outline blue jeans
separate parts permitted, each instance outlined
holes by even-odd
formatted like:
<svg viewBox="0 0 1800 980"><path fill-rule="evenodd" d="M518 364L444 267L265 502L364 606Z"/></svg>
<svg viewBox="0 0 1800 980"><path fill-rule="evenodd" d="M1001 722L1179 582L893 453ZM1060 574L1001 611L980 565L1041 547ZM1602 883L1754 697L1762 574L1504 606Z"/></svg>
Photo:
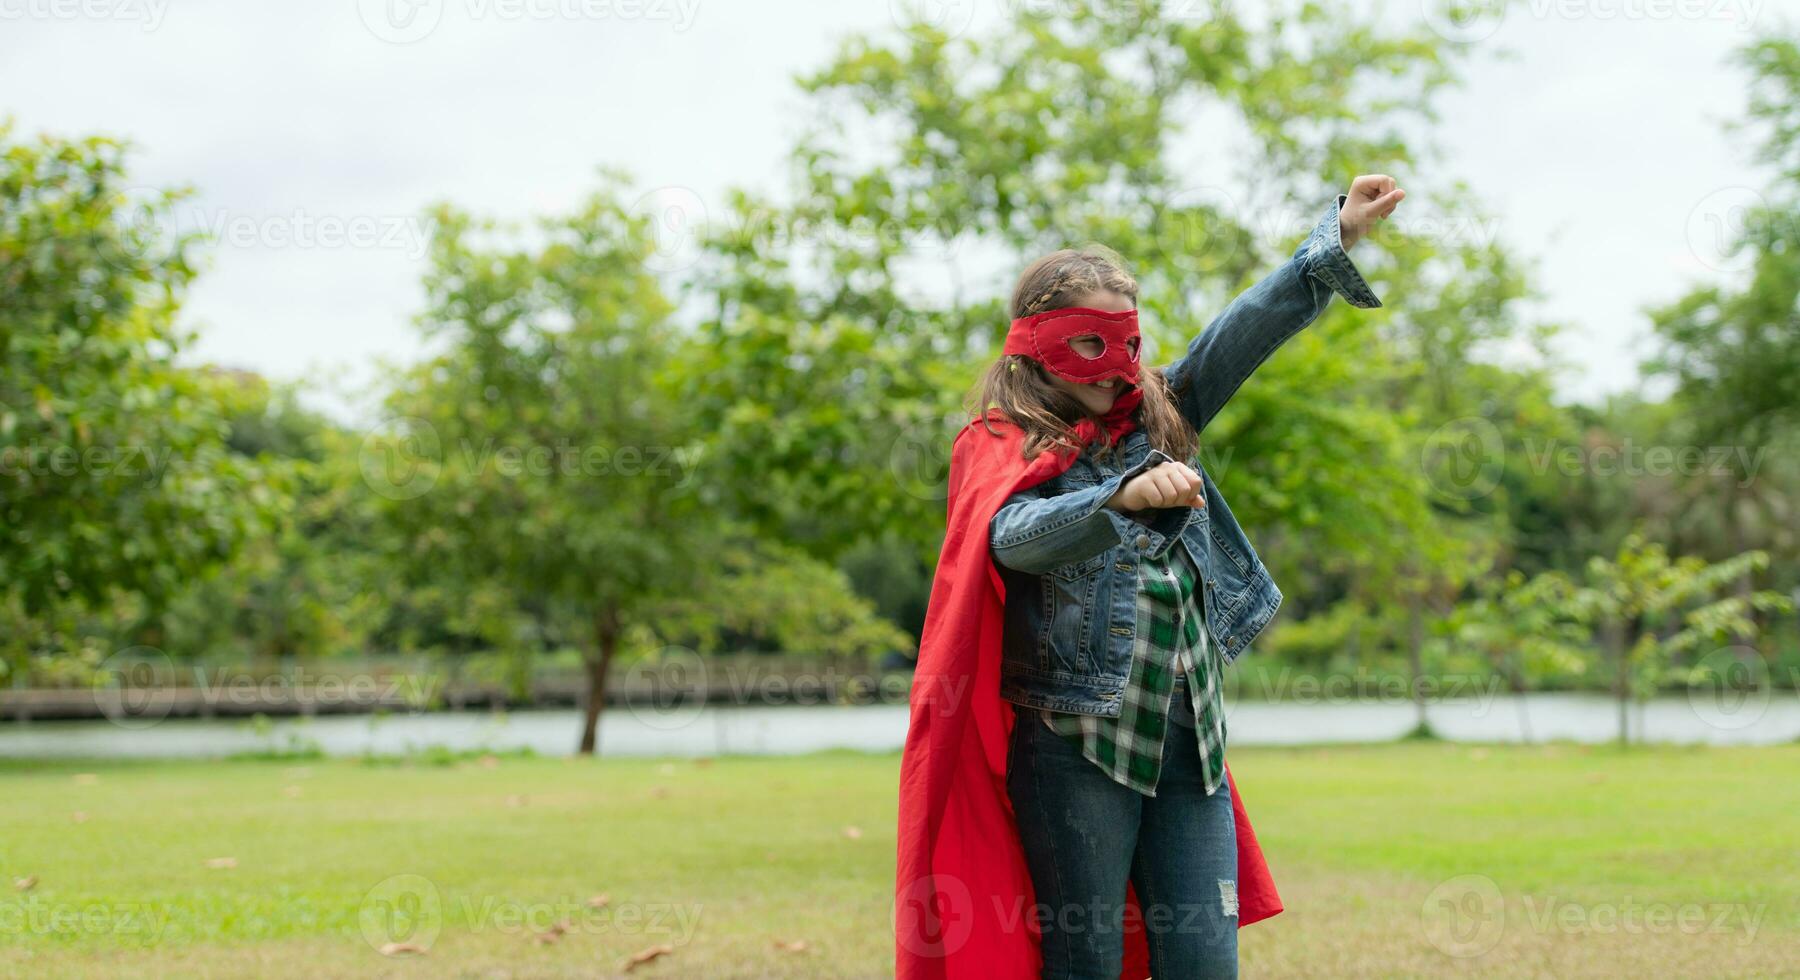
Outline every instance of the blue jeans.
<svg viewBox="0 0 1800 980"><path fill-rule="evenodd" d="M1036 900L1034 911L1042 933L1043 977L1112 980L1120 975L1123 953L1124 908L1127 879L1135 887L1143 917L1153 978L1235 978L1237 974L1237 869L1234 819L1228 781L1209 798L1205 793L1190 704L1183 683L1176 690L1155 797L1147 797L1114 781L1064 737L1048 730L1033 710L1021 708L1014 726L1006 779Z"/></svg>

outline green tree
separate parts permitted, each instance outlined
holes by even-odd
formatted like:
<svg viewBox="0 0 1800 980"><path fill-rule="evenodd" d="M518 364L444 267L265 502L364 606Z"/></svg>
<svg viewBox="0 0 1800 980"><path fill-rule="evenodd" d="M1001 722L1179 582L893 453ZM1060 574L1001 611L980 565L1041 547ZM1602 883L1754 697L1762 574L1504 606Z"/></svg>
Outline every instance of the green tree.
<svg viewBox="0 0 1800 980"><path fill-rule="evenodd" d="M582 649L589 684L579 751L592 754L609 672L628 628L656 602L692 589L704 578L718 525L681 484L692 438L667 385L673 358L672 305L644 263L652 246L639 220L601 193L568 215L544 220L527 234L442 207L436 211L422 325L428 341L444 351L403 375L388 402L394 421L370 434L362 455L365 476L416 579L446 581L462 590L491 582L525 621L540 623L548 636L569 639Z"/></svg>
<svg viewBox="0 0 1800 980"><path fill-rule="evenodd" d="M820 554L836 558L856 540L894 530L913 539L928 562L940 539L944 469L962 394L1002 340L1010 272L1050 249L1098 239L1123 253L1142 286L1139 302L1155 350L1174 353L1232 298L1288 255L1326 201L1357 173L1381 169L1443 188L1416 203L1468 234L1407 234L1389 227L1356 254L1377 291L1405 301L1375 316L1339 303L1266 365L1203 435L1202 461L1227 490L1279 580L1295 583L1293 612L1309 615L1335 603L1407 602L1413 615L1394 638L1419 674L1428 613L1445 613L1504 531L1503 499L1441 501L1425 458L1431 432L1461 417L1511 425L1514 407L1548 405L1541 377L1482 369L1475 359L1538 330L1515 312L1527 292L1520 267L1483 229L1470 193L1430 170L1440 153L1401 134L1433 117L1433 95L1454 80L1458 49L1422 29L1391 31L1342 4L1279 3L1253 22L1223 2L1180 15L1155 6L1073 3L1050 15L1024 4L993 33L953 39L920 24L896 38L851 38L828 65L802 79L814 120L792 156L798 184L786 206L740 191L712 227L699 277L709 302L700 331L714 366L689 394L732 453L776 449L780 479L734 487L747 513ZM1495 398L1466 392L1501 377Z"/></svg>
<svg viewBox="0 0 1800 980"><path fill-rule="evenodd" d="M9 124L0 124L0 615L15 620L7 634L15 669L32 657L77 650L83 642L53 626L72 609L130 610L133 628L151 630L168 601L233 554L261 525L275 501L257 464L229 451L224 413L230 382L216 373L176 367L175 357L189 339L174 322L184 293L196 273L189 257L194 241L167 228L176 192L131 193L125 146L107 139L18 138Z"/></svg>
<svg viewBox="0 0 1800 980"><path fill-rule="evenodd" d="M1526 580L1514 573L1503 586L1493 586L1459 610L1457 640L1491 657L1499 670L1510 660L1517 670L1572 672L1586 669L1583 662L1597 654L1610 669L1618 711L1620 743L1630 742L1629 706L1646 700L1673 678L1687 678L1696 664L1683 665L1680 660L1712 645L1754 640L1760 630L1752 613L1791 609L1791 601L1771 590L1726 596L1733 585L1768 563L1766 554L1751 551L1714 564L1696 556L1671 557L1666 548L1635 533L1628 536L1613 557L1593 556L1580 575L1572 578L1554 570Z"/></svg>
<svg viewBox="0 0 1800 980"><path fill-rule="evenodd" d="M234 372L225 376L234 384L227 420L231 451L256 463L281 503L266 530L248 539L238 554L215 573L199 580L171 606L168 629L171 649L189 655L227 656L234 660L261 660L290 669L299 659L362 651L395 604L365 520L353 512L356 496L355 447L335 423L301 406L295 385L273 385L251 372Z"/></svg>
<svg viewBox="0 0 1800 980"><path fill-rule="evenodd" d="M1776 168L1776 178L1756 202L1715 215L1726 223L1717 232L1730 237L1722 254L1748 272L1738 283L1705 285L1649 314L1659 348L1643 367L1648 375L1673 380L1680 424L1670 435L1726 465L1706 467L1684 490L1684 515L1697 542L1710 544L1709 553L1732 555L1751 547L1769 549L1791 562L1800 552L1791 515L1800 500L1788 469L1785 480L1771 479L1768 456L1789 456L1800 443L1800 400L1794 396L1794 379L1800 376L1800 110L1800 40L1775 36L1750 43L1738 55L1751 77L1747 126L1762 128L1756 158ZM1739 587L1746 595L1752 584L1747 577Z"/></svg>
<svg viewBox="0 0 1800 980"><path fill-rule="evenodd" d="M1767 554L1751 551L1714 564L1695 556L1671 558L1664 547L1634 535L1628 538L1614 557L1591 557L1582 584L1569 599L1575 618L1593 628L1613 668L1614 693L1619 705L1619 742L1629 742L1628 703L1646 701L1675 670L1675 659L1706 644L1753 640L1759 632L1752 612L1792 608L1780 594L1766 591L1725 597L1721 594L1755 570L1767 566Z"/></svg>
<svg viewBox="0 0 1800 980"><path fill-rule="evenodd" d="M683 342L671 320L672 307L650 265L655 246L646 218L621 205L617 177L570 214L544 219L526 231L477 220L447 207L438 209L421 326L441 353L403 375L389 400L393 421L370 435L362 454L363 472L412 581L437 585L443 597L488 596L486 620L469 625L507 647L579 646L589 679L579 751L592 753L611 666L628 640L669 644L674 637L724 628L844 649L904 641L875 624L868 603L848 598L848 584L761 540L729 510L735 485L776 477L779 462L748 457L756 466L699 468L704 428L680 389L714 367ZM779 399L745 403L780 410Z"/></svg>
<svg viewBox="0 0 1800 980"><path fill-rule="evenodd" d="M1415 154L1397 134L1406 117L1429 116L1430 94L1451 77L1442 48L1429 33L1389 35L1338 7L1282 5L1259 30L1221 3L1201 16L1175 16L1150 5L1073 4L1047 17L1026 5L992 35L955 40L918 25L894 42L854 37L828 66L802 80L816 122L793 153L800 184L787 207L739 191L712 230L700 279L710 303L700 333L716 366L690 395L727 438L722 452L776 451L781 478L739 488L745 511L827 556L885 528L901 528L930 553L941 525L943 468L962 393L1002 338L1005 316L1000 277L965 284L965 266L1018 268L1035 255L1077 241L1102 240L1125 254L1140 281L1148 333L1171 351L1292 247L1316 217L1317 206L1363 168L1411 172ZM1247 389L1207 435L1216 460L1259 528L1307 527L1345 554L1402 540L1373 529L1416 526L1422 484L1415 461L1389 448L1399 434L1365 390L1321 386L1358 383L1347 348L1311 350L1300 340ZM1193 124L1205 110L1219 110L1249 134L1242 170L1212 184L1191 175L1229 162L1194 145L1219 134ZM1252 177L1262 204L1239 203L1221 189ZM1326 318L1339 326L1361 316L1338 307ZM1356 327L1316 327L1334 338ZM920 290L938 272L948 285Z"/></svg>

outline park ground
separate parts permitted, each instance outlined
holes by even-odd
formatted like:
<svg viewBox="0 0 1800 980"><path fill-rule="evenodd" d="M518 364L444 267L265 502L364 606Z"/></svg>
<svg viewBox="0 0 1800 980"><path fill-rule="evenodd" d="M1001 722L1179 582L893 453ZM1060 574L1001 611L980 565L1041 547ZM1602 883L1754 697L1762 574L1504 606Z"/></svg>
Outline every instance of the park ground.
<svg viewBox="0 0 1800 980"><path fill-rule="evenodd" d="M891 895L898 754L831 752L805 756L658 760L424 756L407 760L266 760L134 763L0 763L0 976L874 977L892 974ZM1752 749L1416 744L1233 750L1232 765L1289 910L1240 933L1245 977L1538 976L1800 976L1800 744ZM631 956L661 946L667 951L627 971Z"/></svg>

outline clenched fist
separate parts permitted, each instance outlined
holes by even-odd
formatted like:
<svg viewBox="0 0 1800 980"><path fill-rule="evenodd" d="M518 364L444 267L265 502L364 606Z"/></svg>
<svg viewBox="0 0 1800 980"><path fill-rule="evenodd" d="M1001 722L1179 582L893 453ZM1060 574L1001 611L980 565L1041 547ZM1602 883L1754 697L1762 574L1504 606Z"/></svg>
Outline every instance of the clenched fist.
<svg viewBox="0 0 1800 980"><path fill-rule="evenodd" d="M1202 479L1196 470L1183 462L1165 462L1145 470L1125 483L1108 501L1106 506L1121 511L1133 511L1151 508L1183 506L1204 507L1205 503Z"/></svg>
<svg viewBox="0 0 1800 980"><path fill-rule="evenodd" d="M1397 187L1393 177L1378 174L1357 176L1346 194L1347 199L1340 211L1340 235L1343 247L1347 250L1363 237L1375 223L1388 217L1405 197L1405 191Z"/></svg>

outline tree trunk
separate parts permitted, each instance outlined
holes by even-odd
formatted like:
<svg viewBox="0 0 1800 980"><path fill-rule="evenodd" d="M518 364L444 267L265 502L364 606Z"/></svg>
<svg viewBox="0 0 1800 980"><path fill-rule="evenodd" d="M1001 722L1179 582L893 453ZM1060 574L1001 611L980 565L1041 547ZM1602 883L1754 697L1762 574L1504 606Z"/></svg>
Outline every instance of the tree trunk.
<svg viewBox="0 0 1800 980"><path fill-rule="evenodd" d="M1416 708L1418 734L1423 734L1427 727L1426 707L1422 692L1424 675L1422 653L1424 638L1423 601L1422 595L1414 595L1409 599L1408 614L1408 648L1411 677L1411 696Z"/></svg>
<svg viewBox="0 0 1800 980"><path fill-rule="evenodd" d="M1621 748L1629 745L1629 732L1628 709L1630 698L1628 672L1623 641L1623 626L1615 619L1608 619L1603 629L1604 641L1615 668L1614 675L1614 694L1617 702L1618 720L1618 738Z"/></svg>
<svg viewBox="0 0 1800 980"><path fill-rule="evenodd" d="M596 754L598 721L604 704L610 665L616 651L620 631L616 607L609 605L594 613L594 648L585 660L588 681L582 734L578 754L590 756Z"/></svg>
<svg viewBox="0 0 1800 980"><path fill-rule="evenodd" d="M1534 742L1525 695L1526 691L1526 682L1523 672L1516 663L1509 662L1502 666L1515 699L1523 743L1530 744Z"/></svg>

